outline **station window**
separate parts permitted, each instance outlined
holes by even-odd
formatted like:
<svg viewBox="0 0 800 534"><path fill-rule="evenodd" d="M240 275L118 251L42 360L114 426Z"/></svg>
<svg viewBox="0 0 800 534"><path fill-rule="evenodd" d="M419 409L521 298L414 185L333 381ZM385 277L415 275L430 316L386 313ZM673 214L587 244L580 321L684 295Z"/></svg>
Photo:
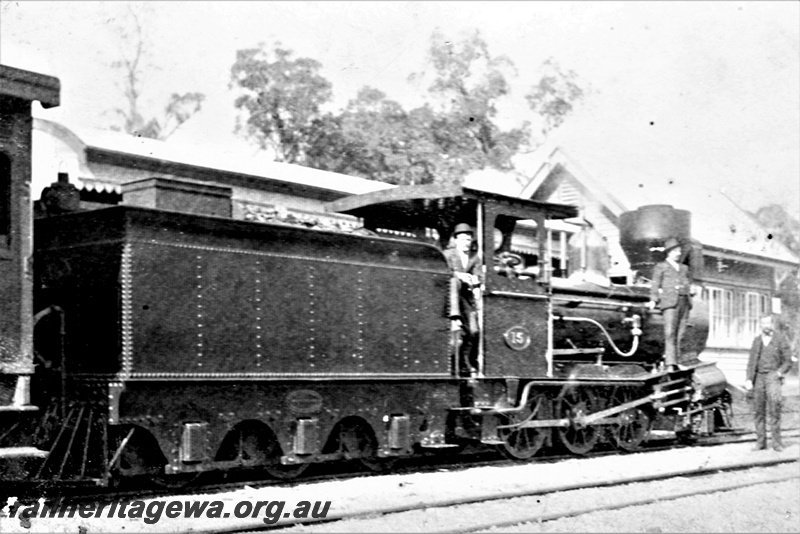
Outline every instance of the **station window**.
<svg viewBox="0 0 800 534"><path fill-rule="evenodd" d="M747 348L752 341L753 337L757 334L760 317L769 312L769 295L764 293L714 287L706 287L703 292L703 300L708 304L710 325L709 342L714 345Z"/></svg>

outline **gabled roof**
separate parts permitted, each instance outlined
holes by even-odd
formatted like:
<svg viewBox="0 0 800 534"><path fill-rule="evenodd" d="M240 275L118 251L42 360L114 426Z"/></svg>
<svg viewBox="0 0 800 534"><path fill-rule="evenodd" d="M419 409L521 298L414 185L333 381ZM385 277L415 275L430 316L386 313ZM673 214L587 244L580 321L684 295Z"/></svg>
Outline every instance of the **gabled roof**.
<svg viewBox="0 0 800 534"><path fill-rule="evenodd" d="M692 212L692 236L705 246L723 251L754 256L797 265L800 259L778 240L772 238L769 233L755 218L733 202L723 191L714 189L702 181L683 181L679 177L659 179L645 169L626 169L624 162L614 161L612 153L604 160L579 158L593 170L589 173L573 156L575 149L566 150L563 146L546 145L526 161L533 171L528 183L523 186L519 194L527 198L547 198L547 188L554 188L558 179L570 179L591 199L600 203L611 220L615 220L622 212L653 204L665 204Z"/></svg>

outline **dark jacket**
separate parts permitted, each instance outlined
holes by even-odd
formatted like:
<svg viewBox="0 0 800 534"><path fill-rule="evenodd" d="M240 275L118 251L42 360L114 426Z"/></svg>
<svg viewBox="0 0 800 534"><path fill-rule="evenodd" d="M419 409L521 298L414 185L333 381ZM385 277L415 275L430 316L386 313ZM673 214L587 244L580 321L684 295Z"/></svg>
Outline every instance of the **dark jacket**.
<svg viewBox="0 0 800 534"><path fill-rule="evenodd" d="M471 254L467 263L467 265L463 265L458 251L454 248L448 248L444 253L448 266L452 272L461 272L479 276L480 270L480 265L476 254Z"/></svg>
<svg viewBox="0 0 800 534"><path fill-rule="evenodd" d="M658 308L662 310L677 307L679 295L684 295L691 298L691 281L689 277L688 267L683 264L679 264L679 271L666 261L662 261L656 265L653 272L650 299L655 302Z"/></svg>
<svg viewBox="0 0 800 534"><path fill-rule="evenodd" d="M779 371L784 375L789 371L792 365L792 361L789 346L786 340L779 332L775 331L769 344L765 347L762 342L762 335L756 336L750 350L746 375L747 379L754 382L757 373L767 373Z"/></svg>
<svg viewBox="0 0 800 534"><path fill-rule="evenodd" d="M470 322L470 331L478 327L471 324L476 321L474 316L476 307L474 296L472 292L472 287L467 284L462 283L457 277L453 276L450 282L450 287L447 311L447 315L451 318L459 318L466 322ZM467 273L479 277L481 270L477 255L470 255L467 265L463 265L460 256L455 248L448 248L444 253L448 266L452 272L456 272Z"/></svg>

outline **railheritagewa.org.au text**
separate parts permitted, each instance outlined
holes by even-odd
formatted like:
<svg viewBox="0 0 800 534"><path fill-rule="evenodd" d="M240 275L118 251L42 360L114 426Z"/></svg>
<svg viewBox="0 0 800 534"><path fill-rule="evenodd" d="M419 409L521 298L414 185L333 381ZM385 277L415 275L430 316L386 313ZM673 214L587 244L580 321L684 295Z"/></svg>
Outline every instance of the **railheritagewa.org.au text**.
<svg viewBox="0 0 800 534"><path fill-rule="evenodd" d="M12 496L0 510L0 518L39 519L69 518L98 519L102 518L139 519L148 524L158 523L162 518L175 519L190 519L261 518L265 524L275 524L282 518L289 520L309 521L325 519L330 511L331 501L300 501L287 507L287 501L244 500L236 502L225 502L218 500L180 500L176 499L156 500L136 500L98 503L86 502L70 502L61 498L53 500L21 501Z"/></svg>

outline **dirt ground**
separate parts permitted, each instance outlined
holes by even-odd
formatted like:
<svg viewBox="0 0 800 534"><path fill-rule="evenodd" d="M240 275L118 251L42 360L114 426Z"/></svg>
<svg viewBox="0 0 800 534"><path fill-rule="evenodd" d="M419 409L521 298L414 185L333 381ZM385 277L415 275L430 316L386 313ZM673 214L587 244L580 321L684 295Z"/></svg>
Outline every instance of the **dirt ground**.
<svg viewBox="0 0 800 534"><path fill-rule="evenodd" d="M476 532L764 532L800 532L800 479L774 484L766 484L670 501L669 496L706 488L725 487L782 475L787 471L786 465L768 468L690 478L684 477L648 483L570 491L508 500L480 503L434 510L408 512L394 515L326 524L292 527L286 532L438 532L472 530ZM615 510L582 514L550 522L549 517L571 511L578 512L614 503L642 499L664 499L653 504L626 507ZM507 522L499 527L479 528L497 521Z"/></svg>

